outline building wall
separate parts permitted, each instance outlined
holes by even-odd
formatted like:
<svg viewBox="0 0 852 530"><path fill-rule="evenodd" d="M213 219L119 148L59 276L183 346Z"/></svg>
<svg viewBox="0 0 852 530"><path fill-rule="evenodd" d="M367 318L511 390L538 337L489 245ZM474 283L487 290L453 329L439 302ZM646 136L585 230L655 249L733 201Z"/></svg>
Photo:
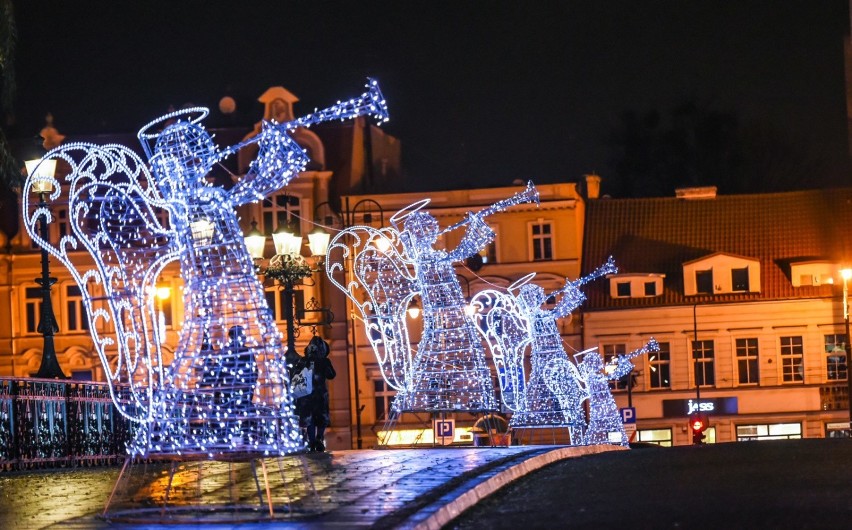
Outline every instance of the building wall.
<svg viewBox="0 0 852 530"><path fill-rule="evenodd" d="M699 341L713 340L715 352L715 383L700 388L701 401L716 398L737 398L737 413L710 413L711 426L715 427L716 442L737 441L736 426L762 424L801 423L801 437L821 437L826 435L826 424L848 421L848 411L826 396L844 394L847 380L829 381L826 363L825 335L845 334L841 298L788 300L726 304L707 304L588 312L584 314L584 336L587 347L626 342L628 351L639 347L652 337L671 346L671 388L651 389L651 361L647 355L635 360L637 377L632 393L632 403L636 410L638 429L672 429L675 445L692 443L687 428L687 415L665 417L662 401L696 399L694 363L691 353L691 342L696 336ZM781 337L803 337L803 381L785 383L781 348ZM736 339L757 338L759 381L755 384L741 384L739 378ZM627 406L628 392L615 390L614 394L620 407Z"/></svg>

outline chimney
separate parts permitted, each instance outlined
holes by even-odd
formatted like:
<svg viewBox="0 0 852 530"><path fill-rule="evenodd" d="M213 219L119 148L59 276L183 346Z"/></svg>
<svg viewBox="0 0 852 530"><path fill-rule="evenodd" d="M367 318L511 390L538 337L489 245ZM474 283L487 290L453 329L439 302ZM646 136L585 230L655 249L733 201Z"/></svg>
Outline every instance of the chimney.
<svg viewBox="0 0 852 530"><path fill-rule="evenodd" d="M584 175L586 186L586 198L591 200L599 198L600 192L600 187L601 177L596 174L588 174Z"/></svg>
<svg viewBox="0 0 852 530"><path fill-rule="evenodd" d="M706 186L704 187L698 187L680 188L675 190L676 196L677 198L687 200L712 199L716 197L717 193L717 186Z"/></svg>

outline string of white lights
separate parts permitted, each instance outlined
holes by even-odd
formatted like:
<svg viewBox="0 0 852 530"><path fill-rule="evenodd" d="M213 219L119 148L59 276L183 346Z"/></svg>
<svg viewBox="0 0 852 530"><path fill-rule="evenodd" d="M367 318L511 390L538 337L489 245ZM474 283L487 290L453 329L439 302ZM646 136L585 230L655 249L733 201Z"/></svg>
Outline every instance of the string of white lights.
<svg viewBox="0 0 852 530"><path fill-rule="evenodd" d="M53 202L66 190L72 234L65 235L56 247L39 237L36 228L40 219L52 220L49 208L31 206L28 192L45 179L36 172L25 183L24 223L32 239L67 266L82 292L94 342L108 377L113 398L122 413L138 423L128 452L142 456L200 454L211 458L227 453L282 455L303 449L304 444L293 412L282 341L244 242L235 207L260 199L288 184L307 164L307 153L287 135L289 130L330 119L344 119L367 114L387 120L387 109L376 80L369 80L367 93L287 124L265 122L258 137L220 151L202 125L207 109L187 109L163 116L143 127L138 135L151 164L152 174L138 156L125 147L72 144L51 151L43 158L63 160L71 170L64 177L65 187L51 177ZM181 269L184 316L173 360L165 360L153 296L162 269L176 261ZM229 190L212 185L205 178L213 165L249 143L258 143L258 155L242 180ZM75 250L87 249L88 257Z"/></svg>

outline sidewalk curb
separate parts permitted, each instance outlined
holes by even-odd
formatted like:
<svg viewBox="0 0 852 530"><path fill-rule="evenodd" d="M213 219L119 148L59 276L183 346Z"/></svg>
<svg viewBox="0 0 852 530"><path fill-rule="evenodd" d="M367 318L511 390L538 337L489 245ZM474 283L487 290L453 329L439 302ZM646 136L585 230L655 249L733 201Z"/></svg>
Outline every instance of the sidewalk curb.
<svg viewBox="0 0 852 530"><path fill-rule="evenodd" d="M409 528L415 530L438 530L448 524L466 510L503 487L520 478L545 466L561 460L605 452L627 450L622 446L602 445L593 446L561 447L530 458L522 462L508 467L498 472L447 502L443 500L455 492L452 492L441 499L425 507L410 517L400 528ZM465 485L461 485L457 490L464 490Z"/></svg>

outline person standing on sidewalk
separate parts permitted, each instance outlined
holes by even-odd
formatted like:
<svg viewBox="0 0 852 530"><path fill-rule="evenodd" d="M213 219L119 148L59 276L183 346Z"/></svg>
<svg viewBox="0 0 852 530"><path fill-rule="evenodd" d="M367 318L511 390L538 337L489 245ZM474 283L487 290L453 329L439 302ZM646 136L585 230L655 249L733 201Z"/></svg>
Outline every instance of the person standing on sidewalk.
<svg viewBox="0 0 852 530"><path fill-rule="evenodd" d="M300 426L307 431L308 448L312 452L325 452L324 433L330 422L330 414L329 395L327 381L336 377L336 372L329 358L330 350L328 343L318 336L314 336L309 343L305 350L305 355L296 362L291 373L300 373L304 367L308 366L312 368L312 389L311 393L296 400L295 407L299 420Z"/></svg>

